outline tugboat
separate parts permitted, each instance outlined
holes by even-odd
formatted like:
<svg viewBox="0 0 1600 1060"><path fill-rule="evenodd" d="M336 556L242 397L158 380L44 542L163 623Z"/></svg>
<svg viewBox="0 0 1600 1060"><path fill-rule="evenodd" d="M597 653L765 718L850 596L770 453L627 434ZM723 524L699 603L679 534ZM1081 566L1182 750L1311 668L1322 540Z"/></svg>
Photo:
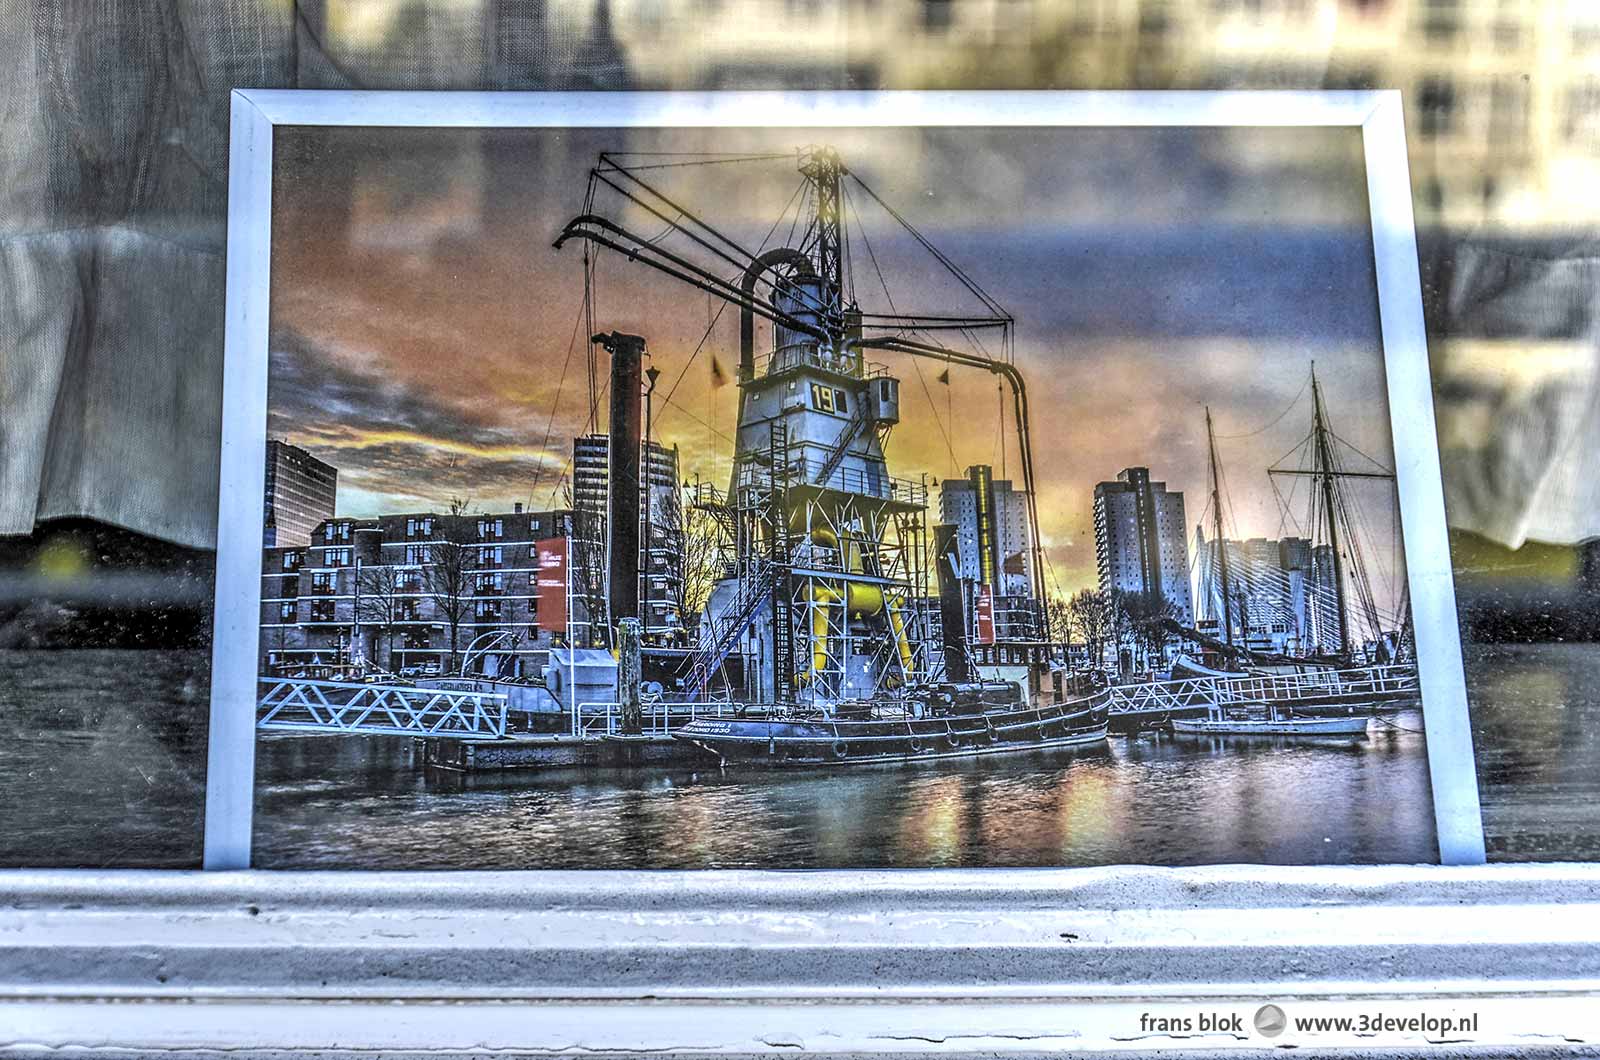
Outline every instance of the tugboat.
<svg viewBox="0 0 1600 1060"><path fill-rule="evenodd" d="M1079 747L1105 741L1111 695L1103 679L1087 674L1076 676L1067 695L1055 703L1038 696L1026 703L1017 684L1006 682L945 683L918 690L904 702L843 703L826 712L819 709L753 709L738 717L695 720L674 734L678 740L694 744L725 763L734 762L780 766L875 763L941 759L1026 750Z"/></svg>

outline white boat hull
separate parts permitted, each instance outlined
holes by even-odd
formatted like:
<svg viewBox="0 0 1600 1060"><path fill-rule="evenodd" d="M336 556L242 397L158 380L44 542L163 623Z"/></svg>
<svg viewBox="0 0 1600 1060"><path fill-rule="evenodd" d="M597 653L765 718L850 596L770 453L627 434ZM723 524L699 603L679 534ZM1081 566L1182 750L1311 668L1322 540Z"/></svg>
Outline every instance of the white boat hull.
<svg viewBox="0 0 1600 1060"><path fill-rule="evenodd" d="M1172 728L1177 734L1215 736L1235 735L1248 736L1358 736L1367 734L1368 718L1364 716L1345 717L1316 717L1241 719L1172 719Z"/></svg>

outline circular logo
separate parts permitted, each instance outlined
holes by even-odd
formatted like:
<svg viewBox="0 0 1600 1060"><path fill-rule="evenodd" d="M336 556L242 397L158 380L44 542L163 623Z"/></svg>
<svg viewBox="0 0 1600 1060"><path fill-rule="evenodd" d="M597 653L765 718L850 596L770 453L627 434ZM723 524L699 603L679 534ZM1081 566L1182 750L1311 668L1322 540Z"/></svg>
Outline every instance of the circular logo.
<svg viewBox="0 0 1600 1060"><path fill-rule="evenodd" d="M1267 1004L1259 1008L1254 1015L1253 1024L1256 1031L1266 1037L1275 1037L1279 1035L1285 1030L1287 1023L1286 1015L1280 1007L1274 1004Z"/></svg>

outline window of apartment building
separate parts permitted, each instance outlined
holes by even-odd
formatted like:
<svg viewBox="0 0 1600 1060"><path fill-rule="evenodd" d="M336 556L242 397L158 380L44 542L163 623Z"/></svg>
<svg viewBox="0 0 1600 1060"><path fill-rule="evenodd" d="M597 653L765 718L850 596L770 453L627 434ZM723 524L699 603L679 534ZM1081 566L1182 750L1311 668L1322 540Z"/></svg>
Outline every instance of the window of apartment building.
<svg viewBox="0 0 1600 1060"><path fill-rule="evenodd" d="M406 521L406 537L411 539L432 537L433 529L433 517L409 517Z"/></svg>
<svg viewBox="0 0 1600 1060"><path fill-rule="evenodd" d="M480 567L500 567L503 563L503 556L504 550L502 546L480 547L478 560Z"/></svg>
<svg viewBox="0 0 1600 1060"><path fill-rule="evenodd" d="M1524 132L1527 124L1528 106L1528 84L1519 76L1506 76L1495 79L1490 86L1489 101L1489 134L1492 139L1519 138Z"/></svg>
<svg viewBox="0 0 1600 1060"><path fill-rule="evenodd" d="M411 623L421 621L420 602L414 599L407 599L399 601L398 614L399 622Z"/></svg>
<svg viewBox="0 0 1600 1060"><path fill-rule="evenodd" d="M351 525L348 521L324 524L324 537L326 542L341 541L349 541L351 532Z"/></svg>
<svg viewBox="0 0 1600 1060"><path fill-rule="evenodd" d="M1138 21L1138 32L1140 37L1160 40L1167 36L1171 27L1171 15L1164 6L1144 5L1140 11Z"/></svg>
<svg viewBox="0 0 1600 1060"><path fill-rule="evenodd" d="M1596 10L1592 0L1580 5L1574 5L1572 16L1570 39L1570 48L1573 53L1580 55L1600 51L1600 10Z"/></svg>
<svg viewBox="0 0 1600 1060"><path fill-rule="evenodd" d="M1420 133L1425 136L1442 136L1450 133L1453 128L1457 101L1455 88L1452 82L1446 78L1431 77L1422 79L1417 96L1417 107Z"/></svg>
<svg viewBox="0 0 1600 1060"><path fill-rule="evenodd" d="M490 519L486 518L478 520L478 534L481 539L498 539L504 536L503 520L498 518Z"/></svg>
<svg viewBox="0 0 1600 1060"><path fill-rule="evenodd" d="M311 621L315 623L323 623L335 621L335 607L332 601L324 600L312 601L311 610Z"/></svg>
<svg viewBox="0 0 1600 1060"><path fill-rule="evenodd" d="M501 601L480 600L475 603L475 616L477 620L497 622L502 618L502 605Z"/></svg>
<svg viewBox="0 0 1600 1060"><path fill-rule="evenodd" d="M429 563L431 559L431 552L428 545L407 545L405 551L405 563L409 565L420 565Z"/></svg>
<svg viewBox="0 0 1600 1060"><path fill-rule="evenodd" d="M546 0L501 0L493 6L495 58L498 62L521 65L542 64L548 60L543 48L545 39Z"/></svg>
<svg viewBox="0 0 1600 1060"><path fill-rule="evenodd" d="M285 552L282 558L282 569L285 571L297 571L301 567L303 560L303 554L299 552Z"/></svg>
<svg viewBox="0 0 1600 1060"><path fill-rule="evenodd" d="M1590 78L1569 87L1565 96L1562 135L1567 140L1600 138L1600 79Z"/></svg>
<svg viewBox="0 0 1600 1060"><path fill-rule="evenodd" d="M397 593L417 593L422 591L421 571L410 570L397 572L395 585Z"/></svg>
<svg viewBox="0 0 1600 1060"><path fill-rule="evenodd" d="M491 574L479 574L476 579L476 589L480 592L501 592L504 588L504 575L498 572Z"/></svg>
<svg viewBox="0 0 1600 1060"><path fill-rule="evenodd" d="M1421 10L1423 36L1432 44L1449 44L1455 40L1460 28L1460 14L1458 0L1424 0Z"/></svg>
<svg viewBox="0 0 1600 1060"><path fill-rule="evenodd" d="M1502 51L1511 51L1520 47L1522 43L1522 26L1515 16L1503 14L1494 21L1493 36L1495 47Z"/></svg>
<svg viewBox="0 0 1600 1060"><path fill-rule="evenodd" d="M279 604L279 622L290 623L296 622L298 613L297 603L293 601L286 601Z"/></svg>
<svg viewBox="0 0 1600 1060"><path fill-rule="evenodd" d="M324 565L332 567L344 567L352 564L352 548L332 548L324 550Z"/></svg>
<svg viewBox="0 0 1600 1060"><path fill-rule="evenodd" d="M313 574L311 587L313 593L330 594L334 592L336 585L336 575L332 572L319 571Z"/></svg>

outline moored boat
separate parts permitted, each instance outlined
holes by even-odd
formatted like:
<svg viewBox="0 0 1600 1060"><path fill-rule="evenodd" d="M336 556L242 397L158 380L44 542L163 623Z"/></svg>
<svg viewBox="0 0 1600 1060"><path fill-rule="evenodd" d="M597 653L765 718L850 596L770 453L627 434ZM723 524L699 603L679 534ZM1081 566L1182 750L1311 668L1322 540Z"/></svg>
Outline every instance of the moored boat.
<svg viewBox="0 0 1600 1060"><path fill-rule="evenodd" d="M696 719L673 734L676 739L693 744L722 762L795 767L954 758L1014 751L1089 746L1106 740L1110 695L1103 683L1084 679L1058 701L1045 694L1026 701L1017 685L1007 682L937 685L917 690L902 700L839 705L831 711L786 708L750 708L741 716Z"/></svg>
<svg viewBox="0 0 1600 1060"><path fill-rule="evenodd" d="M1366 735L1369 717L1364 714L1345 716L1310 716L1292 712L1273 702L1236 703L1226 707L1212 706L1203 718L1173 718L1170 724L1175 734L1191 736L1358 737Z"/></svg>

